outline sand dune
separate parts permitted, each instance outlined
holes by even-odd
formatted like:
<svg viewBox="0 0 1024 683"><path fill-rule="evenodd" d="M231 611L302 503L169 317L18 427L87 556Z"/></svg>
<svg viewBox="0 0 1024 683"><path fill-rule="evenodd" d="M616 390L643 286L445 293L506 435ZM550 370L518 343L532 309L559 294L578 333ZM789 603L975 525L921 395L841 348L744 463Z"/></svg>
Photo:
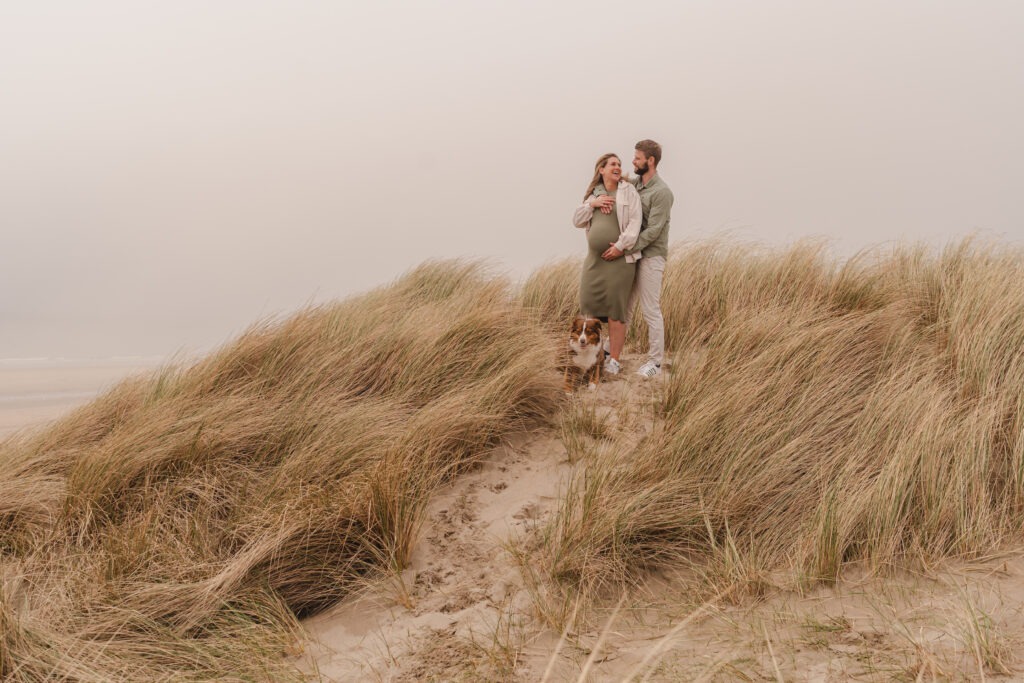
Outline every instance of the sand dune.
<svg viewBox="0 0 1024 683"><path fill-rule="evenodd" d="M1019 552L1024 468L1021 253L959 245L938 254L909 248L836 265L811 245L777 254L712 243L678 252L665 287L667 335L675 347L669 375L650 383L626 374L565 402L555 364L556 327L576 311L577 263L553 264L514 291L468 264L427 264L388 287L259 327L202 361L123 385L36 436L4 442L11 466L0 468L6 547L0 589L0 677L14 671L25 682L88 670L79 680L160 680L181 675L300 681L301 665L329 680L953 680L1021 674L1023 564ZM19 389L9 381L8 404L76 399L73 385ZM644 348L643 330L635 330L632 349Z"/></svg>

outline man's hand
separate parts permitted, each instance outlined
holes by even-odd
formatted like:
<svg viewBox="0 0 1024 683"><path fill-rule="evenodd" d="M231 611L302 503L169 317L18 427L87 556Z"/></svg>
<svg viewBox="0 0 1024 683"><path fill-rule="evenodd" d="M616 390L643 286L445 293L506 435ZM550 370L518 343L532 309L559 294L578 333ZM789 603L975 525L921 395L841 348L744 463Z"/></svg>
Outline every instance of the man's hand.
<svg viewBox="0 0 1024 683"><path fill-rule="evenodd" d="M616 259L622 256L624 252L615 247L615 243L609 243L610 245L608 249L602 254L602 259L607 261L611 261Z"/></svg>
<svg viewBox="0 0 1024 683"><path fill-rule="evenodd" d="M614 198L609 195L604 195L590 199L589 202L592 208L599 210L605 214L610 214L614 206Z"/></svg>

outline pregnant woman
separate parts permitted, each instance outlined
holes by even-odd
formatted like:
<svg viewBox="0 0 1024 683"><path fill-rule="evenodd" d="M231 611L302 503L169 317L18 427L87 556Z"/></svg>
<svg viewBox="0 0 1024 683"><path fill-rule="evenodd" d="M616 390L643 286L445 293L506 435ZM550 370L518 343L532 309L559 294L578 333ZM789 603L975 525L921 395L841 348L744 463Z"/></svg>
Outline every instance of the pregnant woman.
<svg viewBox="0 0 1024 683"><path fill-rule="evenodd" d="M573 224L577 227L586 229L588 251L581 275L580 306L582 315L599 318L608 324L610 341L610 359L605 362L605 373L616 374L622 369L619 360L624 344L626 329L625 324L627 304L633 284L637 260L642 254L625 254L635 243L639 235L642 221L642 211L639 194L632 184L623 179L620 158L614 154L604 154L597 161L593 178L585 193L583 203L574 211Z"/></svg>

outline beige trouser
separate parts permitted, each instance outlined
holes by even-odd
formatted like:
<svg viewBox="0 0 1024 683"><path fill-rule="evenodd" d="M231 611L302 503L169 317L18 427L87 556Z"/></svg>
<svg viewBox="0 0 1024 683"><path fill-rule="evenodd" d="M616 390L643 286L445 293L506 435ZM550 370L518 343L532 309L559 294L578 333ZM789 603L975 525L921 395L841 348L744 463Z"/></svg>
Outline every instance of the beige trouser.
<svg viewBox="0 0 1024 683"><path fill-rule="evenodd" d="M648 326L649 342L648 359L659 365L662 363L664 355L664 323L660 305L660 296L666 260L663 256L642 257L637 263L634 284L627 307L625 324L628 329L633 317L638 300L645 320Z"/></svg>

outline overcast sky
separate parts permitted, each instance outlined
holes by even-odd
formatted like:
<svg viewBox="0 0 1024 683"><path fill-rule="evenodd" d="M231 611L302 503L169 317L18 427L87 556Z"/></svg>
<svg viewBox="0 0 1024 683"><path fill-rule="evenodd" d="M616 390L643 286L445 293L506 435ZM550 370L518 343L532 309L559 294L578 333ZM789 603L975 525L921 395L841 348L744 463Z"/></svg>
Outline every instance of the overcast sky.
<svg viewBox="0 0 1024 683"><path fill-rule="evenodd" d="M729 231L772 244L825 235L840 254L887 240L923 240L938 245L976 231L1017 244L1024 240L1024 5L1016 0L574 1L190 2L0 0L0 357L145 355L201 350L229 339L255 319L376 286L430 257L483 257L517 278L550 260L585 252L583 237L568 221L601 152L614 151L628 159L638 138L656 138L666 150L661 173L675 193L672 241Z"/></svg>

